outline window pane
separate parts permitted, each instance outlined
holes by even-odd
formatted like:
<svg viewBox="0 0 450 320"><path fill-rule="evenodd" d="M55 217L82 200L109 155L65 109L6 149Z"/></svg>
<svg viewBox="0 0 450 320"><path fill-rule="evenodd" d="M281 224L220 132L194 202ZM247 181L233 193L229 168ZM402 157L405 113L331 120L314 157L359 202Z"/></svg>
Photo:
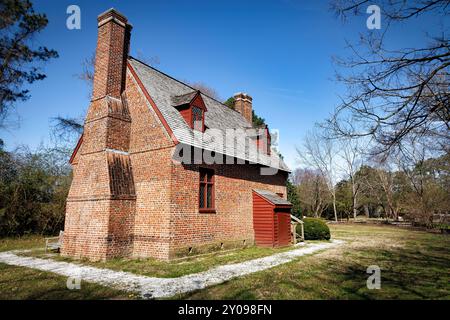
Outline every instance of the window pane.
<svg viewBox="0 0 450 320"><path fill-rule="evenodd" d="M200 209L201 208L205 208L205 201L204 197L205 191L205 185L203 184L201 184L200 187L199 204Z"/></svg>
<svg viewBox="0 0 450 320"><path fill-rule="evenodd" d="M202 111L200 108L194 107L192 109L192 113L193 125L194 129L201 131L203 122L202 121L203 116Z"/></svg>
<svg viewBox="0 0 450 320"><path fill-rule="evenodd" d="M202 131L202 122L201 120L199 121L194 121L194 129L198 131Z"/></svg>
<svg viewBox="0 0 450 320"><path fill-rule="evenodd" d="M212 174L208 174L207 177L207 182L212 182Z"/></svg>
<svg viewBox="0 0 450 320"><path fill-rule="evenodd" d="M202 114L202 110L199 108L195 107L194 106L192 110L193 114L193 117L198 119L199 117L201 120Z"/></svg>
<svg viewBox="0 0 450 320"><path fill-rule="evenodd" d="M203 171L204 172L200 171L200 181L204 182L205 181L206 173Z"/></svg>
<svg viewBox="0 0 450 320"><path fill-rule="evenodd" d="M212 208L212 185L207 185L207 206L208 208Z"/></svg>

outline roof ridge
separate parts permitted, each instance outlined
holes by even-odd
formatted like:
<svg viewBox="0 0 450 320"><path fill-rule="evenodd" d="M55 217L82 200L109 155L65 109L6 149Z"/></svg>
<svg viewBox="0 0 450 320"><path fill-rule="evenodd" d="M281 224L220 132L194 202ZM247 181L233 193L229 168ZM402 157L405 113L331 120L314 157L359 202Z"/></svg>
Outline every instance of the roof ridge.
<svg viewBox="0 0 450 320"><path fill-rule="evenodd" d="M197 89L186 83L169 75L166 73L146 63L130 55L127 57L130 58L146 66L147 67L152 69L167 77L184 85L188 87L193 90L200 91L202 95L203 95L217 102L229 110L236 112L240 114L238 111L231 108L226 105L222 102Z"/></svg>
<svg viewBox="0 0 450 320"><path fill-rule="evenodd" d="M198 90L196 91L192 91L184 94L176 95L176 97L178 97L190 95L194 93L196 93L200 91Z"/></svg>

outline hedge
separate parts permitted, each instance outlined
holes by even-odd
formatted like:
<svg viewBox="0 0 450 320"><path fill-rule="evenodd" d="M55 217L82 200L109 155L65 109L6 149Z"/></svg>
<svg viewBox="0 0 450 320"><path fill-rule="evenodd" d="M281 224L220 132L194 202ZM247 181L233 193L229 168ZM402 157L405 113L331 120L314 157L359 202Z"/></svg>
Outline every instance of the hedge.
<svg viewBox="0 0 450 320"><path fill-rule="evenodd" d="M304 234L305 240L329 240L331 236L330 235L330 230L326 223L323 220L315 218L303 218L304 226ZM297 225L297 233L301 235L301 225Z"/></svg>

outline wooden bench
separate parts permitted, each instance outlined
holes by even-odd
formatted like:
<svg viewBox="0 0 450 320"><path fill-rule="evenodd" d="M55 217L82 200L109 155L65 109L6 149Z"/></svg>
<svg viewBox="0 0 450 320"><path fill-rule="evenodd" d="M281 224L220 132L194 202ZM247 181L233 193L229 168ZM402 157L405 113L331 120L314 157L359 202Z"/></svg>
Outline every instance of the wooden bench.
<svg viewBox="0 0 450 320"><path fill-rule="evenodd" d="M45 238L45 252L54 250L59 251L63 240L64 231L60 231L59 236L55 237L49 237Z"/></svg>

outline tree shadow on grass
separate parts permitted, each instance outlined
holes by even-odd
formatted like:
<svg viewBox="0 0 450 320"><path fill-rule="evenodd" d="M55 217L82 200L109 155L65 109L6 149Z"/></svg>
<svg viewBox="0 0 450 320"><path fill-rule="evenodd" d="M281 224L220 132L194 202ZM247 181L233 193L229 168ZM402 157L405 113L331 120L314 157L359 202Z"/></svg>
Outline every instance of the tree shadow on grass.
<svg viewBox="0 0 450 320"><path fill-rule="evenodd" d="M241 278L231 280L220 285L187 294L180 298L205 299L313 299L450 299L450 252L445 244L411 242L402 247L379 248L371 246L347 249L340 255L333 257L308 257L271 269ZM381 288L371 290L367 289L367 280L370 275L366 271L369 265L378 265L381 270Z"/></svg>
<svg viewBox="0 0 450 320"><path fill-rule="evenodd" d="M447 299L450 294L450 252L442 247L429 246L426 251L420 250L411 247L385 250L371 248L366 251L351 254L351 262L340 266L337 270L333 271L332 263L329 271L335 272L336 276L342 283L341 289L346 293L341 298L353 297L363 299ZM366 273L368 265L378 265L381 269L381 288L369 290L366 284L367 278L371 275Z"/></svg>

